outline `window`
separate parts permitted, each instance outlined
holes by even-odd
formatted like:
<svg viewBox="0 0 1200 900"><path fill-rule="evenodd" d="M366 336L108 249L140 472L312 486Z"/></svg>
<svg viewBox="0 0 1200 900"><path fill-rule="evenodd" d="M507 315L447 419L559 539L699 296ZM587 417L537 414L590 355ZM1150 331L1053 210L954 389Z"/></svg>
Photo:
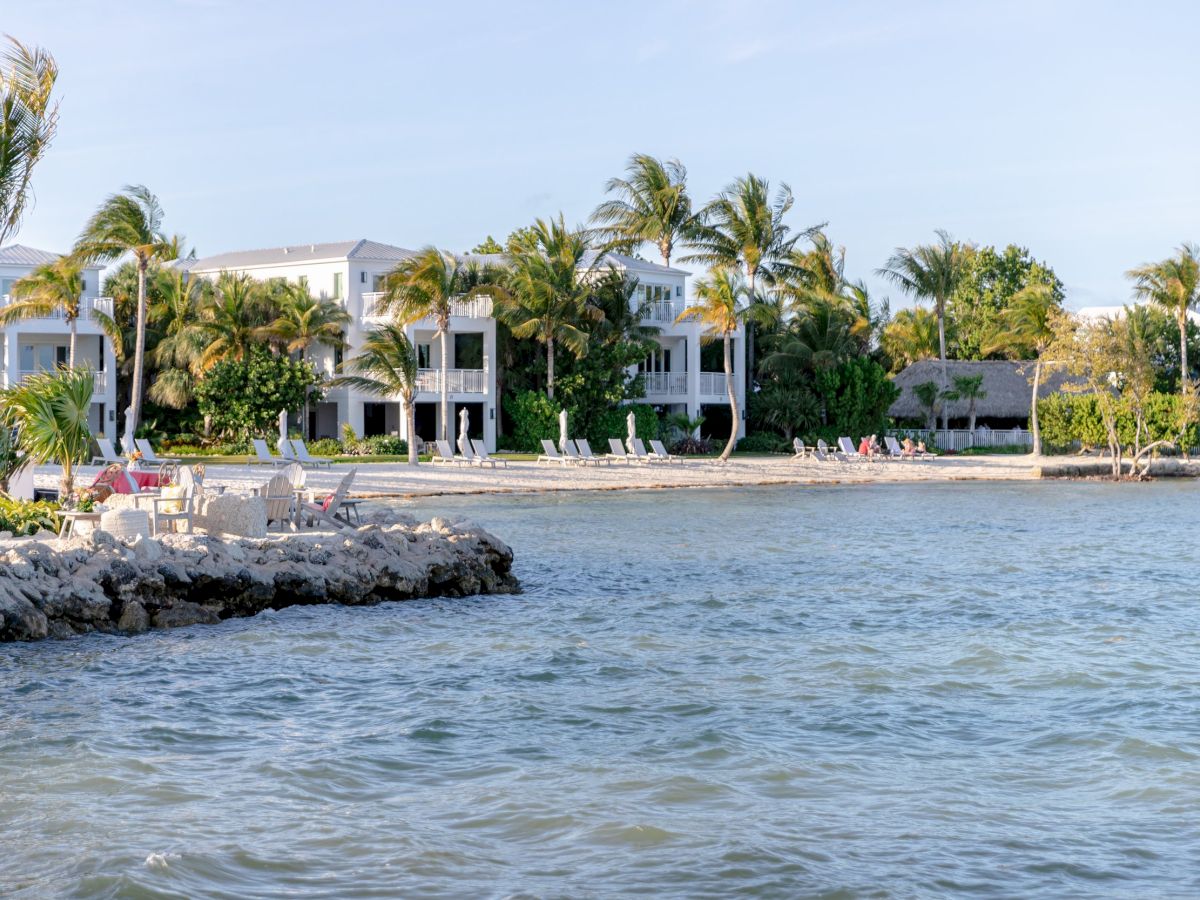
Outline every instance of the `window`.
<svg viewBox="0 0 1200 900"><path fill-rule="evenodd" d="M345 342L346 336L342 332L339 344L334 346L333 351L333 359L335 371L341 367L343 363Z"/></svg>
<svg viewBox="0 0 1200 900"><path fill-rule="evenodd" d="M682 286L677 285L675 289L675 296L678 297L682 296Z"/></svg>
<svg viewBox="0 0 1200 900"><path fill-rule="evenodd" d="M86 277L81 280L81 290L86 293L88 287Z"/></svg>
<svg viewBox="0 0 1200 900"><path fill-rule="evenodd" d="M466 369L483 369L483 333L464 333L453 335L455 367Z"/></svg>
<svg viewBox="0 0 1200 900"><path fill-rule="evenodd" d="M367 278L367 273L363 270L360 274L360 284L366 284Z"/></svg>
<svg viewBox="0 0 1200 900"><path fill-rule="evenodd" d="M417 345L418 368L431 368L430 359L430 354L431 348L430 344L426 343Z"/></svg>
<svg viewBox="0 0 1200 900"><path fill-rule="evenodd" d="M333 299L340 299L343 295L342 290L343 286L342 277L342 273L338 272L333 275Z"/></svg>
<svg viewBox="0 0 1200 900"><path fill-rule="evenodd" d="M385 276L377 274L372 275L372 292L382 292L385 288Z"/></svg>
<svg viewBox="0 0 1200 900"><path fill-rule="evenodd" d="M300 287L307 290L308 284L308 278L305 274L298 277L297 283Z"/></svg>

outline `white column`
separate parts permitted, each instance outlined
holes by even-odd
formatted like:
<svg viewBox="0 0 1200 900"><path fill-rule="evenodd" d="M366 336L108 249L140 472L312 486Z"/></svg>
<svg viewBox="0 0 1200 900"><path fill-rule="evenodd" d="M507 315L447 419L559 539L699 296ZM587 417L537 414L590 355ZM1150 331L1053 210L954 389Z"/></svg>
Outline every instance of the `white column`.
<svg viewBox="0 0 1200 900"><path fill-rule="evenodd" d="M19 379L19 336L14 325L5 334L6 355L5 364L6 385L11 386L17 384Z"/></svg>
<svg viewBox="0 0 1200 900"><path fill-rule="evenodd" d="M738 400L739 411L738 438L746 436L747 410L746 348L746 340L743 332L741 336L733 338L733 356L735 369L733 378L735 395Z"/></svg>
<svg viewBox="0 0 1200 900"><path fill-rule="evenodd" d="M343 424L347 422L351 425L357 437L362 437L364 430L364 401L352 390L347 390L345 399L338 402L339 439Z"/></svg>
<svg viewBox="0 0 1200 900"><path fill-rule="evenodd" d="M686 354L687 390L686 399L688 415L693 418L700 416L700 332L698 326L692 326L685 337L684 344Z"/></svg>

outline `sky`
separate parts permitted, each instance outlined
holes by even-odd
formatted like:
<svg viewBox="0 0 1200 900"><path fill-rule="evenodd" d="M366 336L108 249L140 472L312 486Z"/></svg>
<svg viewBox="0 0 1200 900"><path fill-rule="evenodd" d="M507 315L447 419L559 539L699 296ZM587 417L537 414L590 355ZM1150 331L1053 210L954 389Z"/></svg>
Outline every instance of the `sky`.
<svg viewBox="0 0 1200 900"><path fill-rule="evenodd" d="M688 167L690 192L699 204L747 171L790 186L796 198L790 220L796 229L827 221L830 239L847 250L847 272L899 307L908 300L874 274L896 247L931 241L937 228L978 244L1019 244L1056 269L1071 307L1129 301L1126 270L1200 237L1200 117L1197 112L1199 6L1181 2L801 2L687 0L407 3L192 0L73 2L3 0L0 30L51 50L60 65L61 122L56 142L34 175L35 204L14 241L49 250L67 250L94 207L127 183L146 184L163 203L169 233L183 233L200 254L365 237L414 249L431 243L457 252L559 211L572 223L583 223L635 151L679 159Z"/></svg>

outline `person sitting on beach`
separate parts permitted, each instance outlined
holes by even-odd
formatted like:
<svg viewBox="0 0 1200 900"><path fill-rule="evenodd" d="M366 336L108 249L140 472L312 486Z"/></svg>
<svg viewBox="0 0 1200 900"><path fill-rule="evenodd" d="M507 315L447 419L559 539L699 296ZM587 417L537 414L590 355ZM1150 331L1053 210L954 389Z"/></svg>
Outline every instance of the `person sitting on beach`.
<svg viewBox="0 0 1200 900"><path fill-rule="evenodd" d="M873 457L881 452L881 447L878 440L878 436L875 434L871 434L869 442L869 448L870 452L869 455Z"/></svg>
<svg viewBox="0 0 1200 900"><path fill-rule="evenodd" d="M917 451L916 451L918 455L924 455L928 453L925 442L922 440L917 443Z"/></svg>
<svg viewBox="0 0 1200 900"><path fill-rule="evenodd" d="M861 439L857 451L860 456L869 457L871 454L871 445L869 437L864 435Z"/></svg>
<svg viewBox="0 0 1200 900"><path fill-rule="evenodd" d="M915 446L911 438L906 436L901 443L902 447L902 456L907 457L911 457L915 456L916 450Z"/></svg>

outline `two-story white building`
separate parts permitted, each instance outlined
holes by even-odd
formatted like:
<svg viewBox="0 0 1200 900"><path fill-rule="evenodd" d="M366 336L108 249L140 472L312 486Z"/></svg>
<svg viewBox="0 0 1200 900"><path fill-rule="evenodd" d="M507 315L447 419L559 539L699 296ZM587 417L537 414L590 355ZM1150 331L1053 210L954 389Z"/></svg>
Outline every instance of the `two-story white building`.
<svg viewBox="0 0 1200 900"><path fill-rule="evenodd" d="M87 267L83 273L82 312L76 323L77 341L76 366L90 368L94 373L95 387L88 425L94 434L113 437L118 433L116 389L116 362L112 344L92 314L97 310L112 316L112 299L99 297L101 265ZM0 372L4 386L13 385L29 375L67 364L70 344L70 325L60 311L45 317L25 320L0 329L2 366ZM60 255L18 244L0 248L0 306L12 302L12 286L16 281L32 272L37 266L57 260Z"/></svg>
<svg viewBox="0 0 1200 900"><path fill-rule="evenodd" d="M352 356L368 330L386 319L378 313L382 279L397 263L412 255L410 249L364 240L232 252L177 263L199 277L215 279L222 271L245 273L258 280L306 281L311 294L339 300L352 317L343 351L315 347L308 356L319 371L333 378L344 356ZM629 374L644 373L645 401L669 412L712 415L715 424L729 410L719 342L706 352L701 339L703 328L698 322L675 322L686 305L687 272L610 252L599 267L613 267L638 283L635 302L649 304L645 323L657 329L658 350ZM455 303L447 339L450 434L456 440L460 410L468 410L471 438L482 439L490 451L495 449L500 410L496 372L496 327L490 299L483 297ZM315 437L337 437L348 422L360 436L391 434L407 437L405 417L398 399L376 397L345 387L331 389L310 411L309 432ZM415 413L417 436L430 441L440 433L441 344L431 318L409 325L406 330L418 354L419 382ZM745 397L745 377L739 366L735 374L735 389L741 402ZM744 357L744 333L735 336L735 364ZM478 260L503 265L502 256ZM704 364L710 352L715 363L707 371ZM584 262L594 268L594 257ZM744 418L738 432L744 435Z"/></svg>
<svg viewBox="0 0 1200 900"><path fill-rule="evenodd" d="M312 295L341 301L352 320L345 337L346 349L314 348L308 356L319 371L333 378L344 356L352 356L370 329L386 319L377 312L382 277L413 251L365 239L356 241L304 245L235 252L181 262L193 275L214 279L223 271L245 273L258 280L282 279L293 283L304 278ZM470 437L484 440L488 449L495 449L498 408L497 381L494 367L496 332L490 301L480 299L455 303L447 343L451 438L456 438L460 409L468 409ZM362 436L390 434L406 437L406 422L398 399L376 397L346 387L333 388L310 411L309 433L315 437L338 437L347 422ZM439 434L441 341L434 338L435 323L427 318L405 329L417 352L419 368L415 415L417 435L430 441Z"/></svg>

